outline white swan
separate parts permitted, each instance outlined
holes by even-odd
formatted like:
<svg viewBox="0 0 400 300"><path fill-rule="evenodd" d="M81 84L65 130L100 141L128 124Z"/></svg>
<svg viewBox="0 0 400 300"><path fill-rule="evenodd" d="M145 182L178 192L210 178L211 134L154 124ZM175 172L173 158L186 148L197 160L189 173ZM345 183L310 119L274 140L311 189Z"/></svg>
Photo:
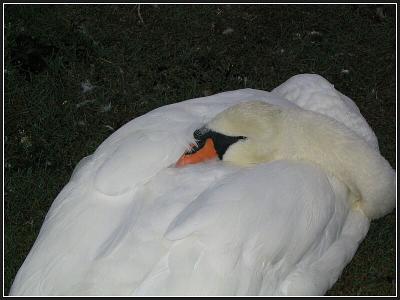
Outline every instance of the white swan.
<svg viewBox="0 0 400 300"><path fill-rule="evenodd" d="M353 102L320 76L303 74L293 77L270 93L256 90L245 89L187 101L159 108L126 124L101 144L94 154L82 160L76 168L70 181L59 194L49 211L36 241L15 279L10 294L15 295L321 295L333 285L368 231L369 219L379 217L391 211L395 204L394 172L379 153L376 137ZM223 159L185 165L201 161L205 149L211 149L207 158L218 156ZM193 131L198 142L189 149L188 145L195 142Z"/></svg>

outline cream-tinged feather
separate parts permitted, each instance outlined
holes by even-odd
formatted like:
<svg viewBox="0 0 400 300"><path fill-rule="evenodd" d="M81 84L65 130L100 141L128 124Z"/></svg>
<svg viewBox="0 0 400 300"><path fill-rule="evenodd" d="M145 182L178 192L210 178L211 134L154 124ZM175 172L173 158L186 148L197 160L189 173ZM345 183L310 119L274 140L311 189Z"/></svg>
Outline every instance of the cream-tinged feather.
<svg viewBox="0 0 400 300"><path fill-rule="evenodd" d="M329 117L299 108L285 108L258 101L254 101L236 105L219 114L207 125L212 129L223 134L235 136L241 135L248 138L231 146L222 159L241 165L249 165L277 160L292 160L309 161L317 164L327 172L335 176L345 183L353 194L351 198L355 207L359 208L371 219L378 218L390 212L395 207L395 173L387 161L382 157L377 149L371 147L366 141L344 125Z"/></svg>

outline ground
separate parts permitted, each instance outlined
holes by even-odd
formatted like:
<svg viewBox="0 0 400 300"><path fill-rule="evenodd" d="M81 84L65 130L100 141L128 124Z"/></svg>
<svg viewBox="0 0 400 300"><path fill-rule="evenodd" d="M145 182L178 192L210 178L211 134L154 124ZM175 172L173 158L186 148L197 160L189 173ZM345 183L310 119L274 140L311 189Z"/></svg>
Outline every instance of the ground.
<svg viewBox="0 0 400 300"><path fill-rule="evenodd" d="M395 167L396 131L396 6L389 5L140 5L5 5L5 83L4 98L5 120L4 142L5 146L4 235L4 293L7 294L15 275L33 244L46 214L54 198L68 181L74 167L81 158L92 153L106 137L130 120L160 106L196 97L247 87L269 91L295 74L304 73L317 73L329 80L339 90L353 99L378 137L382 155ZM370 230L354 257L328 295L395 295L395 212L372 223Z"/></svg>

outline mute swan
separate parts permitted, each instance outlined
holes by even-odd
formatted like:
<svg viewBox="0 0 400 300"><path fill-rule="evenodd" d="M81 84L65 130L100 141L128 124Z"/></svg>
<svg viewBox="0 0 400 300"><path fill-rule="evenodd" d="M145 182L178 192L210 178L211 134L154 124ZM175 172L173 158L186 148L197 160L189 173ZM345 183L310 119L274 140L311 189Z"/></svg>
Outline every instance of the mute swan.
<svg viewBox="0 0 400 300"><path fill-rule="evenodd" d="M249 89L227 92L162 107L128 123L105 140L92 155L82 160L75 169L71 179L52 204L36 241L15 279L10 294L15 295L322 295L333 285L368 231L370 219L379 217L391 211L395 205L394 171L379 153L376 137L351 100L336 90L328 81L317 75L302 74L293 77L270 93Z"/></svg>

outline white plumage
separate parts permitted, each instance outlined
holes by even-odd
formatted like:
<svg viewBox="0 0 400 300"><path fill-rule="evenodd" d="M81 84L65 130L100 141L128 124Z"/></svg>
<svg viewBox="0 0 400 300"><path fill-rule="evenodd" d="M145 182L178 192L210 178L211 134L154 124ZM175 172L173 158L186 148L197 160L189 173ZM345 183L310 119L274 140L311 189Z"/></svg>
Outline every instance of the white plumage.
<svg viewBox="0 0 400 300"><path fill-rule="evenodd" d="M57 197L50 209L36 241L14 281L10 294L15 295L321 295L333 285L365 236L369 227L369 218L360 210L352 207L346 182L342 182L322 166L311 162L282 159L260 163L250 167L243 167L224 161L213 161L175 169L174 164L193 140L193 131L211 121L217 114L238 103L258 100L288 108L300 107L331 117L353 131L357 138L364 139L369 150L379 156L377 139L353 102L319 75L296 75L271 92L244 89L186 101L162 107L131 121L113 134L101 144L94 154L82 160L76 168L70 181ZM394 207L394 199L382 204L374 203L370 217L380 216ZM385 165L387 178L392 178L387 193L394 193L394 172Z"/></svg>

